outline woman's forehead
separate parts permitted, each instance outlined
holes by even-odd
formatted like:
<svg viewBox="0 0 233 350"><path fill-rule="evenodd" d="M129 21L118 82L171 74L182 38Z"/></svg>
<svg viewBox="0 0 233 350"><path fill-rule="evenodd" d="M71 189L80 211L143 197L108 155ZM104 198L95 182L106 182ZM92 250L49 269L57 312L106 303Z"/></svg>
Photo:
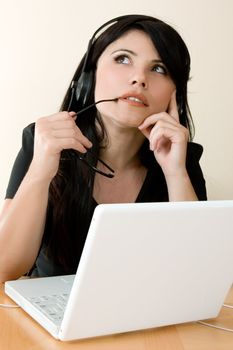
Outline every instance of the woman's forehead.
<svg viewBox="0 0 233 350"><path fill-rule="evenodd" d="M143 54L146 50L147 54L151 55L151 59L154 59L159 57L158 53L149 35L142 30L136 29L131 29L125 33L106 47L100 57L106 55L112 54L117 51L120 51L126 49L136 53L136 54L142 52Z"/></svg>

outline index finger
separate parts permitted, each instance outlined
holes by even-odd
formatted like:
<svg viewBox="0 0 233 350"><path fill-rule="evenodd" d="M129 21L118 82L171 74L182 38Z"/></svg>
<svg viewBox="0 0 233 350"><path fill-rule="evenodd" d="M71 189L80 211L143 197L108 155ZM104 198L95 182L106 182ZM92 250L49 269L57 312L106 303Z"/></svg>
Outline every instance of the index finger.
<svg viewBox="0 0 233 350"><path fill-rule="evenodd" d="M173 117L175 120L179 122L179 116L177 104L176 97L176 91L175 89L173 93L172 93L170 102L168 107L168 111L167 111L169 115Z"/></svg>

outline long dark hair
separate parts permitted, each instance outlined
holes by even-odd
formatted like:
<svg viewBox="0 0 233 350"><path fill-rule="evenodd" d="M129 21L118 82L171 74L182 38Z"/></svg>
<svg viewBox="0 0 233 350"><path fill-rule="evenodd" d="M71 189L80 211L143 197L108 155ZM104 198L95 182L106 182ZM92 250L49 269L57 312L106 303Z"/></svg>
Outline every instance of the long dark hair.
<svg viewBox="0 0 233 350"><path fill-rule="evenodd" d="M59 171L51 183L50 189L48 213L50 220L46 232L50 232L45 238L48 248L48 252L58 264L62 265L67 273L73 273L78 263L95 205L92 197L94 178L94 173L70 151L62 152ZM142 30L149 35L169 73L176 87L176 95L179 114L181 124L188 128L191 141L194 131L193 124L187 98L187 86L190 70L190 56L187 48L182 38L172 27L160 20L150 16L138 15L127 15L109 26L104 32L94 39L88 53L85 69L93 73L92 86L86 101L86 105L94 103L95 75L97 62L100 56L107 46L116 40L129 30L134 29ZM89 161L96 165L99 151L99 145L106 135L103 124L95 107L77 118L77 125L93 144ZM75 99L71 100L71 89L69 86L61 107L62 112L66 110L70 104L70 110L77 111L84 107ZM141 162L147 167L151 159L151 153L146 139L140 151ZM81 74L86 57L84 55L71 81L78 81Z"/></svg>

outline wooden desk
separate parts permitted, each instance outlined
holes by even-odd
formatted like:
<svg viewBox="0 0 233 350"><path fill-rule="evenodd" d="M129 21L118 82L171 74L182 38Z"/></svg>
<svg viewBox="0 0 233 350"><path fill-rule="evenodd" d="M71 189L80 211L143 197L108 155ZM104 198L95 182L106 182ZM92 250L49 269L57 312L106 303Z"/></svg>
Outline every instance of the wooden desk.
<svg viewBox="0 0 233 350"><path fill-rule="evenodd" d="M0 308L0 350L71 350L75 349L80 350L174 350L233 350L233 333L215 329L195 323L189 323L180 325L158 328L151 330L141 331L121 334L66 343L54 339L23 311L19 308L11 309ZM229 309L223 308L218 318L212 321L213 324L220 325L229 328L233 328L233 309ZM4 286L0 284L0 303L13 303L4 293ZM233 305L233 287L225 302Z"/></svg>

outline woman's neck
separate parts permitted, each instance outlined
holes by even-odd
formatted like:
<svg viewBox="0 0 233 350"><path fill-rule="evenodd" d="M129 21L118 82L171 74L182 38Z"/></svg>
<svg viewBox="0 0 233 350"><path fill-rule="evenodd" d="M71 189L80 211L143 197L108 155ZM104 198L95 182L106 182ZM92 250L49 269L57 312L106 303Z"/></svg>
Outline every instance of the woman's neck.
<svg viewBox="0 0 233 350"><path fill-rule="evenodd" d="M145 138L141 132L135 128L109 127L107 129L107 144L103 143L103 148L100 148L100 158L105 162L115 169L119 170L136 165L139 161L138 152L144 142Z"/></svg>

